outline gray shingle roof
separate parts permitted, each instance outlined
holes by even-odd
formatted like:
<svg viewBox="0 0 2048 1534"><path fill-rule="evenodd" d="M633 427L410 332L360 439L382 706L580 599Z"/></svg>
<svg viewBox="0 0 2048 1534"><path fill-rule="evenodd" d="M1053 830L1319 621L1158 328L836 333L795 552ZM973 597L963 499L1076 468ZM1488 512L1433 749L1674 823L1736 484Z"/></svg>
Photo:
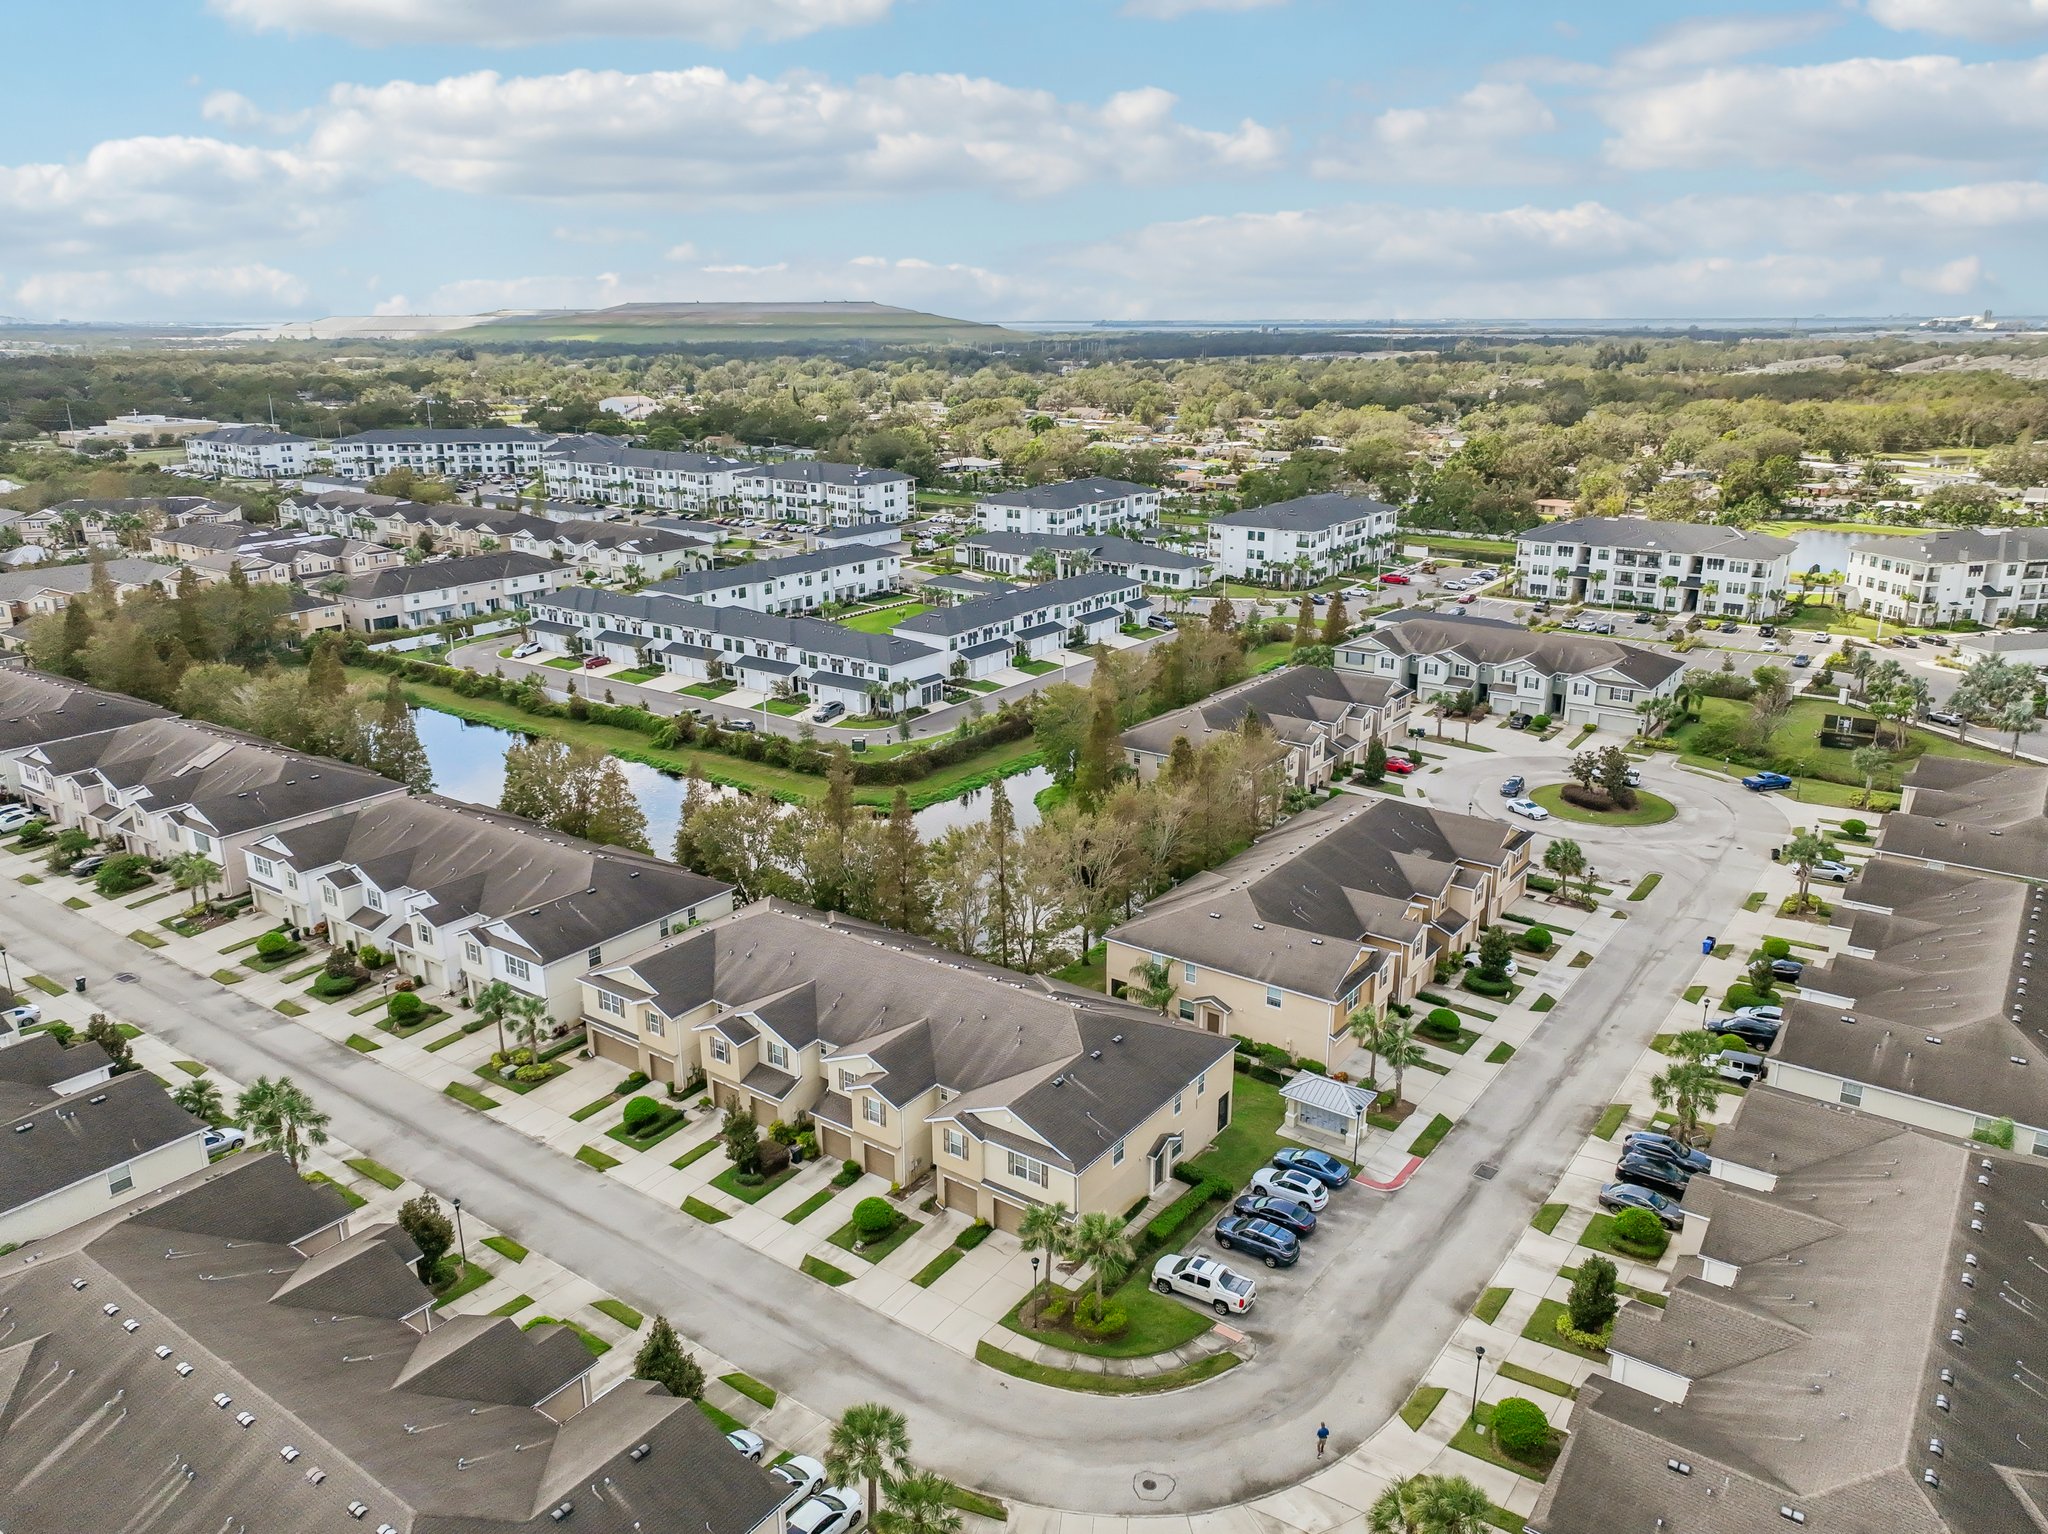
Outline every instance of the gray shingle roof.
<svg viewBox="0 0 2048 1534"><path fill-rule="evenodd" d="M715 454L690 451L666 451L637 447L621 439L593 433L563 436L548 445L543 456L549 460L695 474L707 474L749 467L748 461Z"/></svg>
<svg viewBox="0 0 2048 1534"><path fill-rule="evenodd" d="M1176 738L1185 736L1195 748L1217 734L1239 729L1247 713L1255 712L1279 740L1298 745L1339 714L1353 707L1380 709L1407 690L1382 678L1324 667L1291 666L1274 671L1124 731L1120 739L1127 748L1153 755L1167 755Z"/></svg>
<svg viewBox="0 0 2048 1534"><path fill-rule="evenodd" d="M205 1126L175 1104L159 1082L145 1072L135 1071L61 1098L47 1098L43 1104L13 1114L0 1125L7 1153L0 1155L0 1210L15 1209L165 1146L201 1133ZM77 1064L71 1075L94 1069L89 1061ZM8 1048L7 1054L29 1047L26 1043Z"/></svg>
<svg viewBox="0 0 2048 1534"><path fill-rule="evenodd" d="M145 720L171 717L169 710L120 694L106 692L44 673L24 670L0 670L0 750L9 750L103 732Z"/></svg>
<svg viewBox="0 0 2048 1534"><path fill-rule="evenodd" d="M1923 754L1906 779L1905 809L1884 816L1878 844L1881 855L1924 860L2033 880L2048 880L2048 769L2019 763L1988 763Z"/></svg>
<svg viewBox="0 0 2048 1534"><path fill-rule="evenodd" d="M24 601L47 590L77 596L90 590L94 567L89 563L74 564L0 573L0 602ZM141 587L160 583L167 586L176 582L176 566L135 558L114 558L103 561L108 578L118 586Z"/></svg>
<svg viewBox="0 0 2048 1534"><path fill-rule="evenodd" d="M1145 564L1160 569L1190 570L1210 566L1213 562L1207 555L1186 553L1133 539L1109 535L1042 534L996 531L973 534L962 540L963 547L1001 554L1028 556L1040 549L1085 554L1102 564L1129 565Z"/></svg>
<svg viewBox="0 0 2048 1534"><path fill-rule="evenodd" d="M866 468L853 464L816 460L787 462L771 465L753 465L739 472L739 477L759 477L781 482L793 482L817 485L862 486L891 483L913 484L912 476L893 470Z"/></svg>
<svg viewBox="0 0 2048 1534"><path fill-rule="evenodd" d="M552 560L538 556L509 550L394 567L350 578L344 590L350 598L374 598L445 589L561 570Z"/></svg>
<svg viewBox="0 0 2048 1534"><path fill-rule="evenodd" d="M651 590L632 594L573 586L534 599L533 606L667 625L789 647L835 657L907 666L929 656L936 672L940 664L937 653L929 646L889 634L872 634L820 619L761 613L742 607L715 607Z"/></svg>
<svg viewBox="0 0 2048 1534"><path fill-rule="evenodd" d="M1536 634L1519 625L1489 619L1440 617L1421 609L1404 609L1380 619L1374 630L1345 641L1345 648L1390 651L1398 655L1455 656L1471 663L1497 666L1520 661L1547 675L1582 675L1609 670L1642 686L1656 686L1684 669L1683 659L1600 636L1560 633Z"/></svg>
<svg viewBox="0 0 2048 1534"><path fill-rule="evenodd" d="M1516 534L1518 545L1572 543L1586 546L1663 551L1696 555L1710 554L1735 558L1772 560L1792 553L1797 545L1788 539L1723 525L1666 521L1637 517L1593 517L1554 522Z"/></svg>
<svg viewBox="0 0 2048 1534"><path fill-rule="evenodd" d="M1038 509L1077 509L1105 501L1158 493L1153 487L1098 476L995 492L979 497L983 505L1014 506Z"/></svg>
<svg viewBox="0 0 2048 1534"><path fill-rule="evenodd" d="M647 590L685 598L690 598L787 577L840 569L855 564L870 564L880 557L877 550L863 546L845 550L823 549L768 558L737 565L688 572L650 585Z"/></svg>
<svg viewBox="0 0 2048 1534"><path fill-rule="evenodd" d="M1094 572L960 602L923 613L897 626L902 633L944 636L963 633L986 625L1012 621L1063 604L1096 604L1126 600L1137 595L1137 583L1124 576L1103 572Z"/></svg>
<svg viewBox="0 0 2048 1534"><path fill-rule="evenodd" d="M1321 531L1350 522L1381 516L1392 518L1396 513L1396 508L1361 495L1325 492L1245 510L1214 519L1215 525L1248 527L1287 531Z"/></svg>

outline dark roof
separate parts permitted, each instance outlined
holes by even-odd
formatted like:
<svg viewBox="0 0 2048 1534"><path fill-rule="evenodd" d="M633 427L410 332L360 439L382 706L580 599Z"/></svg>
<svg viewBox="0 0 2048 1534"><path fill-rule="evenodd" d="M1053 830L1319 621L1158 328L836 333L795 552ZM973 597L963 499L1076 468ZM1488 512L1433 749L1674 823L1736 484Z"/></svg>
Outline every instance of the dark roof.
<svg viewBox="0 0 2048 1534"><path fill-rule="evenodd" d="M0 1210L16 1209L150 1152L202 1132L204 1125L175 1104L159 1082L145 1072L135 1071L14 1115L0 1124L6 1155L0 1155ZM27 1048L25 1043L0 1052L0 1058ZM83 1062L71 1075L94 1068Z"/></svg>
<svg viewBox="0 0 2048 1534"><path fill-rule="evenodd" d="M1684 659L1601 636L1564 633L1535 633L1520 625L1490 619L1441 617L1419 608L1408 608L1383 617L1371 631L1343 641L1346 649L1383 650L1400 655L1433 656L1453 655L1473 664L1499 666L1523 662L1544 675L1580 675L1609 670L1639 685L1656 686L1684 670Z"/></svg>
<svg viewBox="0 0 2048 1534"><path fill-rule="evenodd" d="M1319 732L1333 730L1336 720L1353 709L1381 709L1408 690L1382 678L1325 667L1290 666L1264 675L1124 731L1121 738L1125 747L1161 757L1171 751L1175 738L1184 736L1197 748L1213 735L1241 728L1247 713L1256 713L1279 740L1299 744Z"/></svg>
<svg viewBox="0 0 2048 1534"><path fill-rule="evenodd" d="M1098 476L1000 491L984 495L979 499L985 505L1026 507L1041 509L1077 509L1104 501L1160 493L1153 487Z"/></svg>
<svg viewBox="0 0 2048 1534"><path fill-rule="evenodd" d="M443 589L559 570L559 566L545 557L510 550L393 567L350 578L344 592L351 598L372 598Z"/></svg>
<svg viewBox="0 0 2048 1534"><path fill-rule="evenodd" d="M544 456L549 460L650 469L656 471L706 474L750 467L748 461L714 454L690 451L663 451L634 446L622 439L594 433L561 436L546 447Z"/></svg>
<svg viewBox="0 0 2048 1534"><path fill-rule="evenodd" d="M403 428L368 430L337 439L334 445L415 443L445 445L474 442L497 443L546 442L549 434L531 428L517 427L437 428L407 427Z"/></svg>
<svg viewBox="0 0 2048 1534"><path fill-rule="evenodd" d="M1092 572L938 607L898 624L898 633L943 636L963 633L986 625L1017 621L1035 616L1056 605L1077 604L1096 605L1135 596L1138 583L1125 576L1104 572Z"/></svg>
<svg viewBox="0 0 2048 1534"><path fill-rule="evenodd" d="M1161 568L1193 569L1214 564L1210 556L1174 550L1134 539L1110 535L1038 534L1006 531L973 533L962 540L962 546L1002 554L1028 556L1040 549L1088 555L1099 564L1124 566L1146 563Z"/></svg>
<svg viewBox="0 0 2048 1534"><path fill-rule="evenodd" d="M2048 880L2048 769L2024 764L1973 761L1927 754L1918 759L1906 780L1903 810L1883 816L1878 845L1880 853L2033 880Z"/></svg>
<svg viewBox="0 0 2048 1534"><path fill-rule="evenodd" d="M169 710L119 693L107 692L44 673L25 670L0 670L0 752L110 731L140 721L173 717Z"/></svg>
<svg viewBox="0 0 2048 1534"><path fill-rule="evenodd" d="M767 558L741 564L688 572L650 585L646 590L687 598L797 575L843 568L854 563L868 563L882 556L868 546L844 550L822 549Z"/></svg>
<svg viewBox="0 0 2048 1534"><path fill-rule="evenodd" d="M1546 524L1516 534L1517 544L1525 546L1567 542L1588 546L1771 560L1792 553L1796 546L1790 539L1718 524L1677 522L1637 517L1587 517Z"/></svg>
<svg viewBox="0 0 2048 1534"><path fill-rule="evenodd" d="M771 465L753 465L739 471L740 477L762 477L780 481L855 486L890 483L912 483L912 476L894 470L867 468L853 464L816 460L787 462Z"/></svg>
<svg viewBox="0 0 2048 1534"><path fill-rule="evenodd" d="M310 444L314 439L259 425L233 425L185 439L189 442L193 441L252 446L294 444Z"/></svg>
<svg viewBox="0 0 2048 1534"><path fill-rule="evenodd" d="M1246 510L1213 519L1215 525L1250 527L1297 531L1320 531L1346 523L1381 516L1392 518L1397 515L1396 508L1365 496L1334 492L1323 492Z"/></svg>
<svg viewBox="0 0 2048 1534"><path fill-rule="evenodd" d="M889 634L868 633L821 619L764 613L736 606L714 606L669 595L653 588L634 594L571 585L532 600L534 608L587 613L613 619L626 619L788 646L826 655L897 666L929 658L937 665L937 652L929 646Z"/></svg>

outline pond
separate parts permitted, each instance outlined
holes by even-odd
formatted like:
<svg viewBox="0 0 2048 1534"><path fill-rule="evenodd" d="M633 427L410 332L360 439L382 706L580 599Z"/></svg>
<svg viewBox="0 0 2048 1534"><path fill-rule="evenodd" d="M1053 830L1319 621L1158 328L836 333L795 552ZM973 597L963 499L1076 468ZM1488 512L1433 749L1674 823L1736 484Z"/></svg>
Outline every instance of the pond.
<svg viewBox="0 0 2048 1534"><path fill-rule="evenodd" d="M1795 572L1805 572L1817 565L1824 572L1846 572L1851 547L1867 539L1906 536L1894 534L1876 534L1830 529L1778 534L1796 545L1790 568ZM1766 526L1757 530L1769 532Z"/></svg>
<svg viewBox="0 0 2048 1534"><path fill-rule="evenodd" d="M504 752L521 738L515 732L495 726L471 723L429 708L414 709L415 728L433 771L438 793L494 809L499 805L505 775ZM647 819L649 842L659 855L669 857L679 824L686 784L684 778L638 762L618 762ZM913 816L921 836L929 842L953 827L983 824L989 813L990 793L985 787L920 810ZM1048 768L1040 767L1005 780L1019 831L1032 827L1040 817L1034 801L1037 793L1054 781Z"/></svg>

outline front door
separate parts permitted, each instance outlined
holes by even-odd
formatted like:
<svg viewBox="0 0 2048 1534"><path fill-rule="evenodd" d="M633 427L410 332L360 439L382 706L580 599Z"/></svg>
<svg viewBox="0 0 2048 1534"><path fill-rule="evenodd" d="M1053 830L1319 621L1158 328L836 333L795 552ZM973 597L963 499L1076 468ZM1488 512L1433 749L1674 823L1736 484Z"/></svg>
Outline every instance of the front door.
<svg viewBox="0 0 2048 1534"><path fill-rule="evenodd" d="M1217 1126L1218 1133L1229 1126L1230 1119L1230 1108L1231 1100L1230 1093L1226 1091L1220 1095L1218 1103Z"/></svg>

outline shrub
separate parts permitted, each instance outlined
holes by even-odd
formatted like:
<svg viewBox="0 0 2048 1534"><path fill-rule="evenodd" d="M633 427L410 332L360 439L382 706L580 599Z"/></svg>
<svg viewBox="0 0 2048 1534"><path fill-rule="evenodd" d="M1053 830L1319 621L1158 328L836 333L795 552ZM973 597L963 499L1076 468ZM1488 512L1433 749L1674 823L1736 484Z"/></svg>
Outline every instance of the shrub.
<svg viewBox="0 0 2048 1534"><path fill-rule="evenodd" d="M415 1020L426 1012L426 1004L416 993L402 992L392 996L387 1003L387 1013L394 1022L404 1023Z"/></svg>
<svg viewBox="0 0 2048 1534"><path fill-rule="evenodd" d="M258 955L268 958L282 955L292 948L291 940L280 930L263 933L256 941L255 948Z"/></svg>
<svg viewBox="0 0 2048 1534"><path fill-rule="evenodd" d="M1595 1255L1585 1258L1572 1282L1566 1303L1567 1319L1577 1332L1603 1337L1611 1327L1619 1307L1616 1266L1605 1257Z"/></svg>
<svg viewBox="0 0 2048 1534"><path fill-rule="evenodd" d="M847 1186L858 1180L864 1171L861 1165L857 1160L848 1159L843 1161L841 1171L834 1180L842 1186Z"/></svg>
<svg viewBox="0 0 2048 1534"><path fill-rule="evenodd" d="M1731 1011L1762 1003L1775 1002L1775 992L1758 992L1746 982L1738 981L1729 987L1724 997L1724 1006Z"/></svg>
<svg viewBox="0 0 2048 1534"><path fill-rule="evenodd" d="M102 896L113 897L148 884L149 859L138 854L125 854L110 859L95 875L95 887Z"/></svg>
<svg viewBox="0 0 2048 1534"><path fill-rule="evenodd" d="M1840 833L1846 838L1860 841L1867 838L1869 831L1867 823L1859 819L1846 819L1840 823Z"/></svg>
<svg viewBox="0 0 2048 1534"><path fill-rule="evenodd" d="M1553 936L1547 928L1538 925L1528 928L1522 937L1521 942L1526 951L1539 954L1545 953L1553 946Z"/></svg>
<svg viewBox="0 0 2048 1534"><path fill-rule="evenodd" d="M1513 989L1512 982L1506 979L1494 980L1479 975L1475 970L1466 974L1463 981L1464 988L1481 995L1497 998L1507 998Z"/></svg>
<svg viewBox="0 0 2048 1534"><path fill-rule="evenodd" d="M322 968L326 976L338 979L360 978L366 973L346 949L335 949L330 952Z"/></svg>
<svg viewBox="0 0 2048 1534"><path fill-rule="evenodd" d="M663 1113L661 1106L651 1097L637 1096L628 1100L623 1108L622 1125L630 1135L644 1132L645 1128L661 1118Z"/></svg>
<svg viewBox="0 0 2048 1534"><path fill-rule="evenodd" d="M894 1229L898 1220L898 1214L885 1198L873 1196L860 1200L853 1211L852 1225L863 1240L870 1240L884 1236Z"/></svg>
<svg viewBox="0 0 2048 1534"><path fill-rule="evenodd" d="M1427 1014L1417 1031L1428 1037L1454 1043L1459 1036L1461 1029L1457 1014L1449 1008L1434 1008Z"/></svg>
<svg viewBox="0 0 2048 1534"><path fill-rule="evenodd" d="M1532 717L1529 724L1529 728L1538 732L1548 729L1552 722L1551 716L1544 714L1539 714Z"/></svg>
<svg viewBox="0 0 2048 1534"><path fill-rule="evenodd" d="M310 989L313 995L323 998L330 999L351 994L363 983L359 977L348 975L337 976L329 973L323 973L315 979Z"/></svg>
<svg viewBox="0 0 2048 1534"><path fill-rule="evenodd" d="M392 982L394 991L401 993L411 992L417 988L420 982L413 976L400 976Z"/></svg>
<svg viewBox="0 0 2048 1534"><path fill-rule="evenodd" d="M979 1219L955 1239L954 1245L962 1251L973 1250L981 1244L992 1231L992 1226Z"/></svg>
<svg viewBox="0 0 2048 1534"><path fill-rule="evenodd" d="M649 1078L646 1073L636 1071L624 1078L617 1089L618 1093L622 1095L638 1092L645 1088L649 1083Z"/></svg>
<svg viewBox="0 0 2048 1534"><path fill-rule="evenodd" d="M1540 1407L1526 1398L1509 1397L1494 1405L1491 1422L1494 1439L1503 1451L1517 1458L1527 1458L1539 1453L1549 1445L1551 1430L1549 1424Z"/></svg>
<svg viewBox="0 0 2048 1534"><path fill-rule="evenodd" d="M758 1142L758 1168L766 1176L774 1176L787 1169L792 1162L789 1148L767 1138Z"/></svg>
<svg viewBox="0 0 2048 1534"><path fill-rule="evenodd" d="M1125 1307L1113 1301L1105 1303L1100 1314L1096 1314L1092 1294L1076 1303L1070 1323L1075 1331L1088 1338L1099 1341L1107 1341L1121 1336L1128 1329L1129 1319Z"/></svg>
<svg viewBox="0 0 2048 1534"><path fill-rule="evenodd" d="M1766 937L1761 945L1761 950L1766 957L1775 960L1789 957L1791 953L1790 941L1781 937Z"/></svg>
<svg viewBox="0 0 2048 1534"><path fill-rule="evenodd" d="M1555 1329L1560 1337L1570 1344L1587 1349L1605 1349L1610 1339L1611 1328L1604 1328L1598 1332L1583 1332L1573 1327L1568 1313L1560 1313L1555 1320Z"/></svg>
<svg viewBox="0 0 2048 1534"><path fill-rule="evenodd" d="M1640 1253L1651 1261L1661 1256L1669 1244L1669 1234L1661 1221L1647 1209L1628 1208L1615 1215L1611 1229L1612 1239L1617 1246L1628 1249L1632 1255Z"/></svg>
<svg viewBox="0 0 2048 1534"><path fill-rule="evenodd" d="M552 1065L536 1064L529 1064L518 1067L513 1074L516 1081L523 1083L540 1083L553 1078L558 1072L558 1068Z"/></svg>

